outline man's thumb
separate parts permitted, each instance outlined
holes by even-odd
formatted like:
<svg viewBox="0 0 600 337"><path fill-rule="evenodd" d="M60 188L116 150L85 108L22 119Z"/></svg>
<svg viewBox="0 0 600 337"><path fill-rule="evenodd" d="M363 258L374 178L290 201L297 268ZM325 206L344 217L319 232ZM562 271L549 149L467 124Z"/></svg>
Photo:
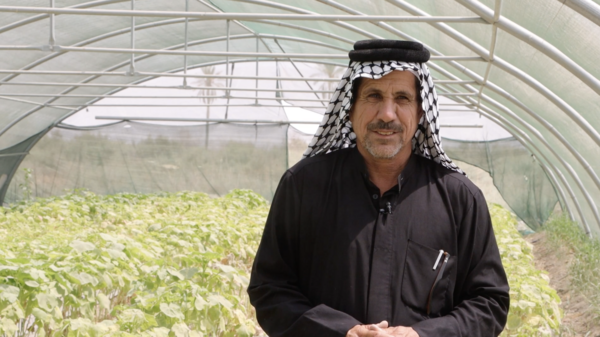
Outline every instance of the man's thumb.
<svg viewBox="0 0 600 337"><path fill-rule="evenodd" d="M377 324L378 327L384 329L388 328L388 322L385 320Z"/></svg>

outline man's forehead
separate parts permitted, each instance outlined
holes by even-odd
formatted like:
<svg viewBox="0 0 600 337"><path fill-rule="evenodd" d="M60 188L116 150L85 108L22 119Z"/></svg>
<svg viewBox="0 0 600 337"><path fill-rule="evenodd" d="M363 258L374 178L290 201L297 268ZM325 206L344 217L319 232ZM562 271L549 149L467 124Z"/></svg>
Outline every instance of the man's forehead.
<svg viewBox="0 0 600 337"><path fill-rule="evenodd" d="M398 88L405 88L416 89L415 84L418 79L413 73L409 71L405 71L395 70L378 79L362 78L360 85L362 89L372 88L370 89L382 89L387 87Z"/></svg>

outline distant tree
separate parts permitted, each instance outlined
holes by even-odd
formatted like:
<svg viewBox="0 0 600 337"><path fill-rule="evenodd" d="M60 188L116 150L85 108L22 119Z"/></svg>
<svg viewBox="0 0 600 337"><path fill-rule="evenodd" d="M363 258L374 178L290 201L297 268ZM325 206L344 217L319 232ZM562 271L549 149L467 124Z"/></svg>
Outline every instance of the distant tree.
<svg viewBox="0 0 600 337"><path fill-rule="evenodd" d="M218 79L211 77L206 78L199 78L197 82L197 86L204 88L199 90L198 95L203 103L207 104L206 111L206 119L210 119L210 106L218 96L221 91L215 88L224 87L222 79ZM217 71L215 66L209 66L201 68L202 73L209 76L214 75L218 75L221 73ZM205 148L209 147L208 146L209 128L209 124L207 121L206 126Z"/></svg>

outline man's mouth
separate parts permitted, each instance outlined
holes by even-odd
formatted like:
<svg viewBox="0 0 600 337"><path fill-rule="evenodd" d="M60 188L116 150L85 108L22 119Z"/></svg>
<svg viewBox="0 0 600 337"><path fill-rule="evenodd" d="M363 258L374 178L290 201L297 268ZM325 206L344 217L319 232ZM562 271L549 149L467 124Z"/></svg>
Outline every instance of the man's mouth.
<svg viewBox="0 0 600 337"><path fill-rule="evenodd" d="M374 131L380 135L387 136L392 135L396 132L392 131Z"/></svg>

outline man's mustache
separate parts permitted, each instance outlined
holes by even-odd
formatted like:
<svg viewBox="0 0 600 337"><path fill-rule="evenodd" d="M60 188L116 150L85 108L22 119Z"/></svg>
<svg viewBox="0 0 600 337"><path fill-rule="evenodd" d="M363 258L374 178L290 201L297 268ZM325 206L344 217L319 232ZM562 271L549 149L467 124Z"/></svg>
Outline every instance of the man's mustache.
<svg viewBox="0 0 600 337"><path fill-rule="evenodd" d="M377 120L377 121L372 122L367 125L367 130L372 131L377 130L381 131L386 130L384 131L402 132L404 131L404 127L400 124L396 123L392 121L388 122L385 122L381 120Z"/></svg>

